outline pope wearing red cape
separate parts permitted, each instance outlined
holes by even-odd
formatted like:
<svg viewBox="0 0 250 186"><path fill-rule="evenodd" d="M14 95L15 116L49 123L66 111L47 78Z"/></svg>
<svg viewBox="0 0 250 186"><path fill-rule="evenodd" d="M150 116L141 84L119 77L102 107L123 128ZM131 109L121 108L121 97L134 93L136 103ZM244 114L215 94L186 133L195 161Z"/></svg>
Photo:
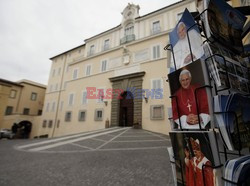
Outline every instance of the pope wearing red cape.
<svg viewBox="0 0 250 186"><path fill-rule="evenodd" d="M183 70L182 70L179 76L179 80L181 85L181 87L176 91L175 96L172 100L172 104L173 116L174 121L183 128L190 129L199 129L199 119L200 121L201 127L204 128L210 121L209 109L208 104L207 96L205 88L198 89L196 94L197 94L195 99L195 90L200 86L198 85L190 85L192 77L190 72L186 69L185 69ZM198 105L199 117L197 111L196 100ZM178 106L177 104L178 101Z"/></svg>
<svg viewBox="0 0 250 186"><path fill-rule="evenodd" d="M201 151L200 143L198 139L194 140L193 138L190 138L192 149L194 153L195 157L190 157L190 154L188 148L185 149L185 170L186 186L205 186L203 185L210 186L214 186L214 178L213 169L211 168L212 164L211 162Z"/></svg>

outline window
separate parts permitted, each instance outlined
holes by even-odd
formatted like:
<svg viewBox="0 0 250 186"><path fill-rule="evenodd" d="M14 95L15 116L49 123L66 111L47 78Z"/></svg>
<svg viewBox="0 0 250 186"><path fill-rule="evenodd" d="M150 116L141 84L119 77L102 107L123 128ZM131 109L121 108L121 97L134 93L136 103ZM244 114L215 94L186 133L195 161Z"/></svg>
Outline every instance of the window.
<svg viewBox="0 0 250 186"><path fill-rule="evenodd" d="M160 32L161 28L160 30L160 21L155 21L157 22L153 22L152 33L152 34L156 34Z"/></svg>
<svg viewBox="0 0 250 186"><path fill-rule="evenodd" d="M58 84L56 84L55 86L55 90L56 92L58 88Z"/></svg>
<svg viewBox="0 0 250 186"><path fill-rule="evenodd" d="M53 121L51 120L49 120L48 128L52 128L53 124Z"/></svg>
<svg viewBox="0 0 250 186"><path fill-rule="evenodd" d="M53 90L53 85L50 85L50 91L48 92L52 92Z"/></svg>
<svg viewBox="0 0 250 186"><path fill-rule="evenodd" d="M61 72L61 68L59 68L58 71L58 76L59 76Z"/></svg>
<svg viewBox="0 0 250 186"><path fill-rule="evenodd" d="M86 68L85 76L86 75L87 76L91 75L91 65L87 65Z"/></svg>
<svg viewBox="0 0 250 186"><path fill-rule="evenodd" d="M155 79L151 81L152 85L151 83L151 88L154 89L161 89L162 87L162 80L160 79Z"/></svg>
<svg viewBox="0 0 250 186"><path fill-rule="evenodd" d="M65 114L65 121L69 122L70 121L71 121L72 114L71 111L67 111Z"/></svg>
<svg viewBox="0 0 250 186"><path fill-rule="evenodd" d="M56 102L53 102L52 105L51 112L55 112L55 110Z"/></svg>
<svg viewBox="0 0 250 186"><path fill-rule="evenodd" d="M62 111L63 110L63 106L64 102L62 100L60 106L60 111Z"/></svg>
<svg viewBox="0 0 250 186"><path fill-rule="evenodd" d="M178 22L181 18L183 14L183 12L179 13L177 15L177 20Z"/></svg>
<svg viewBox="0 0 250 186"><path fill-rule="evenodd" d="M107 69L107 60L103 60L101 64L101 72L105 72Z"/></svg>
<svg viewBox="0 0 250 186"><path fill-rule="evenodd" d="M160 45L155 45L157 46L153 46L153 59L157 59L160 58Z"/></svg>
<svg viewBox="0 0 250 186"><path fill-rule="evenodd" d="M38 115L42 115L42 110L38 110Z"/></svg>
<svg viewBox="0 0 250 186"><path fill-rule="evenodd" d="M72 106L74 103L74 94L72 92L70 95L69 93L68 104L70 106Z"/></svg>
<svg viewBox="0 0 250 186"><path fill-rule="evenodd" d="M69 67L68 63L66 67L66 72L68 72L70 67Z"/></svg>
<svg viewBox="0 0 250 186"><path fill-rule="evenodd" d="M93 55L95 52L95 47L96 46L92 45L90 47L89 55Z"/></svg>
<svg viewBox="0 0 250 186"><path fill-rule="evenodd" d="M46 128L47 124L47 120L43 120L42 127L45 128Z"/></svg>
<svg viewBox="0 0 250 186"><path fill-rule="evenodd" d="M102 121L103 119L103 109L96 109L95 112L95 121Z"/></svg>
<svg viewBox="0 0 250 186"><path fill-rule="evenodd" d="M17 91L15 90L11 90L10 92L10 96L9 97L14 99L15 98L16 98Z"/></svg>
<svg viewBox="0 0 250 186"><path fill-rule="evenodd" d="M5 111L5 115L11 115L13 111L13 107L11 106L7 106Z"/></svg>
<svg viewBox="0 0 250 186"><path fill-rule="evenodd" d="M74 69L73 74L73 78L74 80L77 79L78 75L78 69Z"/></svg>
<svg viewBox="0 0 250 186"><path fill-rule="evenodd" d="M23 115L29 115L30 109L28 108L24 108L23 111Z"/></svg>
<svg viewBox="0 0 250 186"><path fill-rule="evenodd" d="M37 97L37 93L32 92L31 95L31 99L32 101L36 101Z"/></svg>
<svg viewBox="0 0 250 186"><path fill-rule="evenodd" d="M86 117L86 111L79 111L79 115L78 120L81 121L85 121Z"/></svg>
<svg viewBox="0 0 250 186"><path fill-rule="evenodd" d="M97 89L98 93L97 94L97 99L98 97L97 102L99 103L103 103L104 95L104 89Z"/></svg>
<svg viewBox="0 0 250 186"><path fill-rule="evenodd" d="M49 112L50 103L47 103L46 108L46 112Z"/></svg>
<svg viewBox="0 0 250 186"><path fill-rule="evenodd" d="M107 39L104 41L103 51L104 49L104 51L109 49L109 45L110 41L111 40Z"/></svg>
<svg viewBox="0 0 250 186"><path fill-rule="evenodd" d="M57 128L59 128L60 124L60 120L58 120L57 123Z"/></svg>
<svg viewBox="0 0 250 186"><path fill-rule="evenodd" d="M134 27L132 23L131 23L127 25L125 29L125 33L124 31L125 35L126 36L135 34L134 33Z"/></svg>
<svg viewBox="0 0 250 186"><path fill-rule="evenodd" d="M163 120L164 118L164 105L151 105L150 110L150 119L153 120Z"/></svg>
<svg viewBox="0 0 250 186"><path fill-rule="evenodd" d="M82 94L82 103L83 105L87 104L87 92L85 90Z"/></svg>

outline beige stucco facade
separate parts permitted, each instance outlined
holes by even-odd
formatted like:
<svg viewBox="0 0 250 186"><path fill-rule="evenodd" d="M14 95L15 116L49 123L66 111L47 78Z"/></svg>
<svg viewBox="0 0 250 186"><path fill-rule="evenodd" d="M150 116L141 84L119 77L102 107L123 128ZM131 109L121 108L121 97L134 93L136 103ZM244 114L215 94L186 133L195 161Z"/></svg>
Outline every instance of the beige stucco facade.
<svg viewBox="0 0 250 186"><path fill-rule="evenodd" d="M143 16L139 16L139 6L130 4L122 11L122 20L121 24L109 30L85 40L84 44L51 58L52 62L50 75L44 103L43 113L37 135L59 136L93 130L101 129L107 127L107 123L111 126L121 126L121 115L122 111L121 102L117 97L121 95L119 89L127 90L132 88L135 92L133 94L133 109L132 123L126 124L132 126L138 123L145 130L167 134L170 130L167 111L171 104L169 97L168 83L166 82L168 70L167 65L168 55L164 48L168 43L168 34L176 24L178 20L178 14L182 13L186 7L191 11L195 11L195 1L188 0L168 6L156 11ZM84 98L89 87L105 90L103 99L88 99ZM163 90L156 95L147 94L147 91L151 91L159 88ZM140 90L144 91L142 96L138 96ZM113 99L110 98L111 90L114 96ZM92 91L91 95L99 93Z"/></svg>
<svg viewBox="0 0 250 186"><path fill-rule="evenodd" d="M14 122L18 123L24 120L30 121L33 125L34 130L39 122L34 122L37 116L42 114L43 105L45 96L46 86L32 81L26 80L22 80L17 82L7 81L9 80L0 79L0 100L1 104L0 105L0 128L6 128L11 129ZM33 129L32 132L33 134Z"/></svg>

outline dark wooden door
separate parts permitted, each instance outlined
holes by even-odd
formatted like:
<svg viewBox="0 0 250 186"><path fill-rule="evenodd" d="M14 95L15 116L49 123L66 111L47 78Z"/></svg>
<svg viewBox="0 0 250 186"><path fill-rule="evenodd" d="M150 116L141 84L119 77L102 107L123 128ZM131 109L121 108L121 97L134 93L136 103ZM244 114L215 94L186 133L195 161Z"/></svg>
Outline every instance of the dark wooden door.
<svg viewBox="0 0 250 186"><path fill-rule="evenodd" d="M126 91L121 95L120 104L120 111L119 126L124 126L124 127L128 126L132 126L133 124L133 105L134 107L133 101L133 97L131 92Z"/></svg>

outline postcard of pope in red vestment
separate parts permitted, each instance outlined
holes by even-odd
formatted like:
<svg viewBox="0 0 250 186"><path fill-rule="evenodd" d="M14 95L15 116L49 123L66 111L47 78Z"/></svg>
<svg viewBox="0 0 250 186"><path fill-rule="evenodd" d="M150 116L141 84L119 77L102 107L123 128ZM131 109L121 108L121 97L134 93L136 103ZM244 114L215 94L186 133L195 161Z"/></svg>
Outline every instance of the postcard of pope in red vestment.
<svg viewBox="0 0 250 186"><path fill-rule="evenodd" d="M212 109L211 88L209 88L209 82L207 73L205 63L199 60L194 62L169 74L168 76L171 95L173 120L176 126L175 129L199 129L210 128L212 123L212 115L211 117Z"/></svg>

